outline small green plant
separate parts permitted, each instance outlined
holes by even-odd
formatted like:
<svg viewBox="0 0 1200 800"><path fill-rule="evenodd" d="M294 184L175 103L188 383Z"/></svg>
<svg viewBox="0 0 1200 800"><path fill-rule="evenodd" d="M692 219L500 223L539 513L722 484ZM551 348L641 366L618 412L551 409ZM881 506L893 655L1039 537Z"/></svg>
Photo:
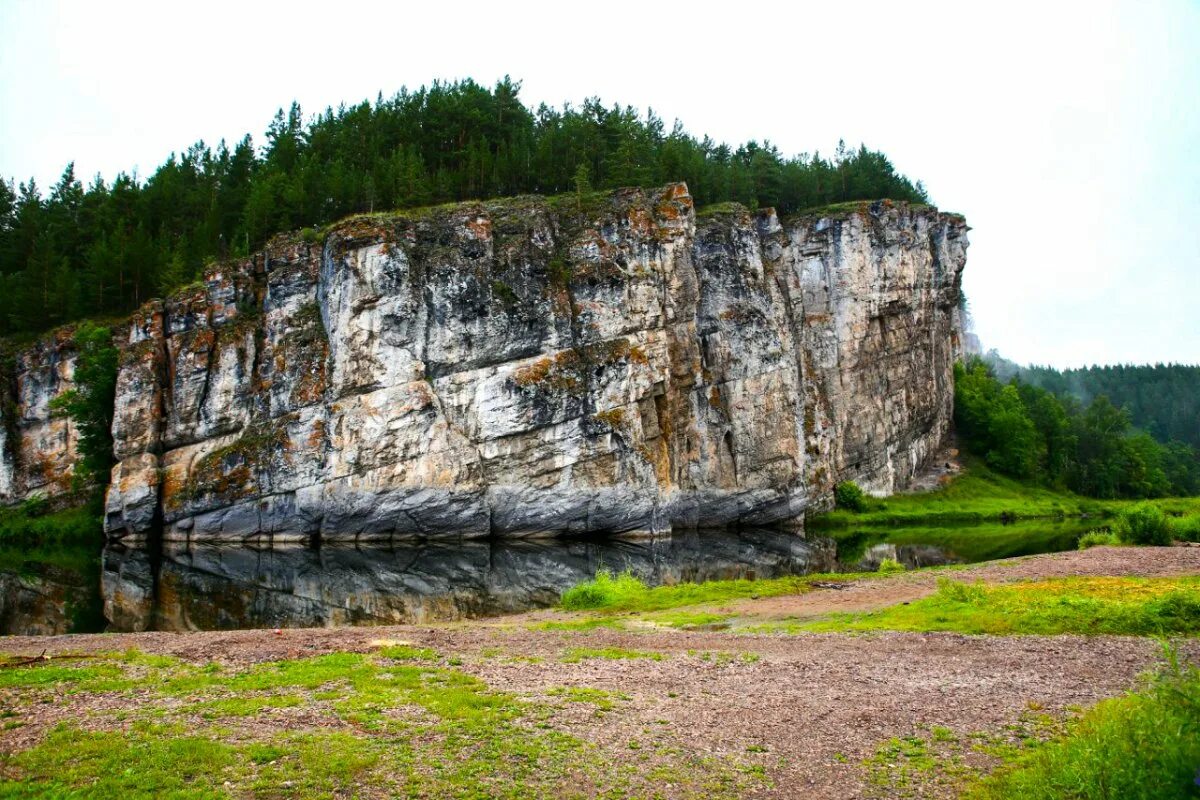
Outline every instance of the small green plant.
<svg viewBox="0 0 1200 800"><path fill-rule="evenodd" d="M519 298L511 287L503 281L496 280L492 282L492 288L494 296L507 308L515 307L519 303Z"/></svg>
<svg viewBox="0 0 1200 800"><path fill-rule="evenodd" d="M859 486L853 481L845 481L838 484L835 488L835 501L838 508L857 513L861 513L867 511L867 496Z"/></svg>
<svg viewBox="0 0 1200 800"><path fill-rule="evenodd" d="M900 573L906 571L904 565L895 559L889 557L883 559L880 563L877 571L881 574L889 574Z"/></svg>
<svg viewBox="0 0 1200 800"><path fill-rule="evenodd" d="M618 605L623 599L643 595L648 590L646 584L627 570L617 575L605 568L600 568L592 581L581 583L565 592L561 600L562 607L569 610L595 609Z"/></svg>
<svg viewBox="0 0 1200 800"><path fill-rule="evenodd" d="M45 495L39 492L36 492L25 499L18 507L21 514L26 517L31 518L40 517L46 514L49 510L49 503Z"/></svg>
<svg viewBox="0 0 1200 800"><path fill-rule="evenodd" d="M1113 527L1120 541L1128 544L1165 546L1171 544L1172 540L1171 522L1161 508L1149 503L1140 503L1121 513Z"/></svg>
<svg viewBox="0 0 1200 800"><path fill-rule="evenodd" d="M1092 530L1082 535L1079 540L1078 545L1078 550L1085 550L1097 546L1113 546L1120 545L1121 541L1116 534L1105 530Z"/></svg>

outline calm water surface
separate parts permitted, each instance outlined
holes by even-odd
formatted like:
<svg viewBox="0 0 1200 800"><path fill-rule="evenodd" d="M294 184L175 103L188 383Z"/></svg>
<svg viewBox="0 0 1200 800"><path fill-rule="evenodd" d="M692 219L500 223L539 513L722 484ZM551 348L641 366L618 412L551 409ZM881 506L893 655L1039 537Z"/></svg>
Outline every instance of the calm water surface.
<svg viewBox="0 0 1200 800"><path fill-rule="evenodd" d="M554 604L564 590L593 576L598 569L629 570L652 585L731 578L765 578L821 572L872 570L885 558L896 559L910 568L1071 549L1088 525L1079 522L910 528L797 535L768 530L686 532L654 540L480 540L396 543L390 546L325 545L320 547L164 544L163 548L108 546L99 552L0 551L0 634L40 634L100 631L181 630L386 624L441 621L516 612Z"/></svg>

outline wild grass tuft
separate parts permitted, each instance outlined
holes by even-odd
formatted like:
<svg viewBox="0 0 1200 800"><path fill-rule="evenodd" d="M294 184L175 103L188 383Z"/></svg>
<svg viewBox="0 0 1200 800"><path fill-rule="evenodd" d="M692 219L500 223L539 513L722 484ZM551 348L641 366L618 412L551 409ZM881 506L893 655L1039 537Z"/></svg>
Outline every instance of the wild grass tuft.
<svg viewBox="0 0 1200 800"><path fill-rule="evenodd" d="M656 661L660 661L664 658L664 654L652 651L646 651L612 647L596 648L574 647L567 650L561 659L563 663L578 663L585 660L593 659L616 660L627 660L646 659Z"/></svg>
<svg viewBox="0 0 1200 800"><path fill-rule="evenodd" d="M1085 550L1095 546L1114 546L1122 544L1118 536L1114 533L1102 530L1092 530L1080 537L1078 544L1078 550Z"/></svg>
<svg viewBox="0 0 1200 800"><path fill-rule="evenodd" d="M636 600L644 596L650 590L646 584L627 570L617 575L604 567L597 571L593 580L578 584L564 593L561 599L562 607L569 610L595 609L616 607Z"/></svg>

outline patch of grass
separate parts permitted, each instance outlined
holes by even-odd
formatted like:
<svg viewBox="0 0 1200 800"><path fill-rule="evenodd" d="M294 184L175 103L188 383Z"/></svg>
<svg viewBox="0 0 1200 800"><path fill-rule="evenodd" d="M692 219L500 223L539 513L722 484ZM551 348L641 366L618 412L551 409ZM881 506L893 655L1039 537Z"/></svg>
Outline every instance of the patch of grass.
<svg viewBox="0 0 1200 800"><path fill-rule="evenodd" d="M1078 544L1078 550L1085 550L1095 546L1116 546L1122 543L1116 534L1107 531L1099 530L1092 530L1080 537Z"/></svg>
<svg viewBox="0 0 1200 800"><path fill-rule="evenodd" d="M720 761L672 754L654 764L612 759L598 747L552 728L554 708L491 689L477 678L446 667L434 651L396 643L371 654L341 653L243 667L200 666L141 653L109 654L84 667L45 663L0 673L19 693L9 723L20 724L23 716L62 696L63 686L98 693L136 691L120 712L90 716L96 730L65 724L51 730L35 746L6 756L0 797L158 798L388 796L466 798L524 798L653 796L660 774L669 774L680 796L737 798L763 784L761 778L745 771L735 757ZM291 719L287 730L252 724L256 714L321 702L317 725L309 714ZM560 695L569 702L587 702L607 714L624 695L572 686ZM662 654L607 649L581 652L580 657L655 658Z"/></svg>
<svg viewBox="0 0 1200 800"><path fill-rule="evenodd" d="M890 800L933 796L958 796L960 790L977 782L982 763L1004 758L1013 758L1058 734L1063 728L1058 718L1028 710L1015 721L994 732L976 732L961 737L948 727L932 724L926 732L916 731L910 736L890 738L879 745L873 755L863 761L867 772L868 797Z"/></svg>
<svg viewBox="0 0 1200 800"><path fill-rule="evenodd" d="M578 703L586 703L594 705L598 712L612 711L616 706L614 700L630 700L629 696L622 694L599 689L584 687L554 687L547 691L547 695L554 697L560 697L569 702Z"/></svg>
<svg viewBox="0 0 1200 800"><path fill-rule="evenodd" d="M24 688L65 684L76 685L89 689L113 679L123 678L124 674L120 667L113 663L91 661L78 664L60 661L53 661L27 666L12 667L0 670L0 688Z"/></svg>
<svg viewBox="0 0 1200 800"><path fill-rule="evenodd" d="M738 654L727 651L703 651L689 650L688 655L695 656L706 662L711 662L721 665L729 664L738 661L742 663L755 663L759 661L761 657L759 654L751 652L745 652Z"/></svg>
<svg viewBox="0 0 1200 800"><path fill-rule="evenodd" d="M1120 503L1105 503L1018 481L994 472L979 462L973 461L968 463L962 473L943 487L929 492L894 495L885 499L862 498L862 511L840 509L810 518L807 524L820 528L859 526L863 527L941 522L980 522L989 520L1031 518L1050 518L1111 513L1108 509L1119 507Z"/></svg>
<svg viewBox="0 0 1200 800"><path fill-rule="evenodd" d="M1137 505L1150 505L1170 515L1200 514L1200 497L1165 498L1148 501L1120 500L1098 500L1084 497L1065 491L1016 480L994 472L976 458L965 462L963 472L940 488L928 492L904 493L881 499L866 497L864 511L857 513L841 509L810 517L806 522L810 528L877 527L897 525L972 523L1026 519L1105 518L1115 516Z"/></svg>
<svg viewBox="0 0 1200 800"><path fill-rule="evenodd" d="M1102 702L1071 724L1066 735L1015 757L1007 768L1001 769L967 794L976 800L1048 800L1068 797L1083 800L1118 798L1125 800L1170 800L1196 797L1197 768L1200 763L1200 673L1195 666L1182 666L1173 654L1168 653L1168 665L1141 691Z"/></svg>
<svg viewBox="0 0 1200 800"><path fill-rule="evenodd" d="M552 620L531 624L527 627L531 630L554 631L571 631L575 632L593 630L599 628L619 629L623 627L622 620L609 616L591 616L578 619L562 620Z"/></svg>
<svg viewBox="0 0 1200 800"><path fill-rule="evenodd" d="M949 631L970 634L1016 635L1051 635L1067 633L1089 635L1127 635L1200 634L1200 577L1156 578L1099 577L1058 579L989 586L942 580L936 593L919 601L862 614L834 615L824 620L783 628L790 631L870 631L874 630Z"/></svg>
<svg viewBox="0 0 1200 800"><path fill-rule="evenodd" d="M634 603L644 595L648 588L644 582L627 570L617 575L607 569L602 568L597 571L593 580L578 584L564 592L559 604L566 610L613 608Z"/></svg>
<svg viewBox="0 0 1200 800"><path fill-rule="evenodd" d="M38 746L12 757L10 765L20 770L22 781L0 783L0 795L8 797L152 798L213 798L225 796L221 788L223 781L232 777L239 762L239 749L235 746L202 736L182 734L175 726L142 726L119 735L79 730L66 724L55 727Z"/></svg>
<svg viewBox="0 0 1200 800"><path fill-rule="evenodd" d="M191 706L194 712L207 719L250 716L256 715L265 709L288 708L303 705L306 698L297 694L270 694L255 696L243 696L200 702Z"/></svg>
<svg viewBox="0 0 1200 800"><path fill-rule="evenodd" d="M646 651L612 647L598 648L574 647L566 650L561 660L564 663L578 663L584 660L593 659L619 660L634 659L647 659L657 661L663 660L664 654L653 651Z"/></svg>
<svg viewBox="0 0 1200 800"><path fill-rule="evenodd" d="M1200 542L1200 514L1170 520L1171 521L1172 531L1175 538L1181 541L1194 542Z"/></svg>
<svg viewBox="0 0 1200 800"><path fill-rule="evenodd" d="M710 628L722 626L730 619L732 615L699 611L667 611L651 613L643 616L643 620L661 626L685 629Z"/></svg>
<svg viewBox="0 0 1200 800"><path fill-rule="evenodd" d="M436 651L430 648L420 648L399 644L394 645L385 645L380 648L379 655L383 658L402 661L436 661L440 658Z"/></svg>
<svg viewBox="0 0 1200 800"><path fill-rule="evenodd" d="M592 610L610 614L626 612L648 612L756 597L769 597L804 593L811 590L813 582L832 580L845 581L872 577L874 573L817 574L756 580L742 579L709 581L701 583L688 582L652 587L627 571L618 575L602 568L593 580L579 584L566 592L562 600L562 607L569 610Z"/></svg>
<svg viewBox="0 0 1200 800"><path fill-rule="evenodd" d="M887 789L891 797L908 795L906 791L920 776L932 774L941 767L941 761L923 738L915 736L903 737L893 737L882 744L873 755L863 763L868 769L868 780L870 784L881 789Z"/></svg>

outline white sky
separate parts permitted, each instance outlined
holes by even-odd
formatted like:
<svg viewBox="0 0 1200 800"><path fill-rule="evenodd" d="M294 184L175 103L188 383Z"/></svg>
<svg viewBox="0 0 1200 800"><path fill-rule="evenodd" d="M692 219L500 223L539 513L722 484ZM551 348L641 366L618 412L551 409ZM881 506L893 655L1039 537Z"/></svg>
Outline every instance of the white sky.
<svg viewBox="0 0 1200 800"><path fill-rule="evenodd" d="M145 3L0 0L0 175L50 186L72 158L81 177L138 168L142 175L198 139L234 141L250 131L258 142L275 109L297 98L307 113L443 78L471 77L487 85L506 73L524 82L525 103L576 101L592 94L682 120L691 132L731 142L770 138L785 152L832 151L839 138L884 150L903 173L924 180L939 207L964 213L973 227L965 285L983 344L1021 362L1072 364L1200 360L1200 1L1037 3L898 2L753 4L557 3L339 3L265 2Z"/></svg>

